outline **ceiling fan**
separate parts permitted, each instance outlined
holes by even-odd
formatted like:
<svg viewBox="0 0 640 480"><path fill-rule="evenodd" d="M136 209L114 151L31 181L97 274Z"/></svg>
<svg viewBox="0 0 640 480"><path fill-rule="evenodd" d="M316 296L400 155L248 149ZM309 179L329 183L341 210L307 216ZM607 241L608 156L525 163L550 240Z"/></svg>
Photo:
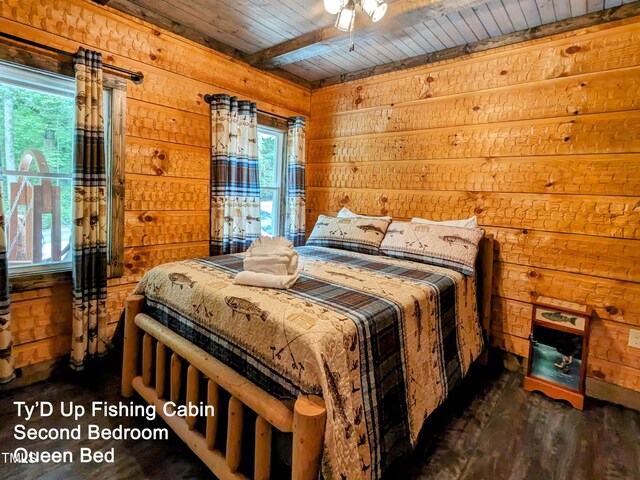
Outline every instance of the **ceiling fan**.
<svg viewBox="0 0 640 480"><path fill-rule="evenodd" d="M350 33L351 41L349 48L349 52L354 50L353 36L355 27L356 5L360 5L361 9L368 15L372 22L377 22L384 17L388 7L387 3L381 0L324 0L324 6L326 11L331 14L337 14L335 26L338 30Z"/></svg>

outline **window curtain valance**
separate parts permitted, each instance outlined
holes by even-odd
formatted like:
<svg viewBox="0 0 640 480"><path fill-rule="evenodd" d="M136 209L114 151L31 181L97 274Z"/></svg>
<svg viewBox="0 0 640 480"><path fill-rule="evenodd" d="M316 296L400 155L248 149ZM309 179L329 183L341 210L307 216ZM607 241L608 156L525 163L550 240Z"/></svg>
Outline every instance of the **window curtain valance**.
<svg viewBox="0 0 640 480"><path fill-rule="evenodd" d="M285 236L296 246L303 245L306 232L305 227L306 223L305 176L306 161L305 152L306 130L305 119L301 117L288 118L287 147L286 152L287 172Z"/></svg>
<svg viewBox="0 0 640 480"><path fill-rule="evenodd" d="M76 120L74 142L73 190L74 194L73 213L74 224L73 237L73 315L71 367L77 370L83 369L87 358L105 355L107 346L106 315L107 279L107 207L106 194L107 186L104 141L102 54L80 48L75 63L76 93Z"/></svg>
<svg viewBox="0 0 640 480"><path fill-rule="evenodd" d="M211 106L211 227L210 254L217 255L244 252L261 233L260 214L260 195L257 132L257 108L255 103L238 99L225 94L212 95Z"/></svg>

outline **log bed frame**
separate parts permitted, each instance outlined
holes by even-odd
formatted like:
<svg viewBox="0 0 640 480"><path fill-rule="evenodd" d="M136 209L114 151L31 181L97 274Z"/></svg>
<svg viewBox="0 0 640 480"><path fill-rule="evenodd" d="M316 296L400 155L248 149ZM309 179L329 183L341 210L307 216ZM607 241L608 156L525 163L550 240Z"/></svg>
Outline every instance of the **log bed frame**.
<svg viewBox="0 0 640 480"><path fill-rule="evenodd" d="M301 396L295 402L292 409L218 360L142 312L145 298L141 295L130 295L126 301L122 379L122 396L129 398L136 392L148 403L155 406L157 413L167 424L207 466L221 480L249 479L239 469L242 460L243 412L247 408L256 413L253 479L268 480L271 475L271 444L272 428L292 434L292 480L314 480L318 478L322 453L326 415L324 400L318 396ZM487 233L481 242L477 263L479 312L486 345L490 328L491 294L494 237ZM184 397L184 404L200 405L201 382L206 382L206 403L213 406L215 414L201 419L205 424L204 434L195 427L200 417L193 415L183 417L165 414L166 402L177 404ZM225 449L216 448L222 439L218 437L218 410L220 388L230 393ZM183 383L183 361L187 364L186 387ZM479 361L486 364L487 352L486 348ZM168 372L166 367L169 354L170 356Z"/></svg>

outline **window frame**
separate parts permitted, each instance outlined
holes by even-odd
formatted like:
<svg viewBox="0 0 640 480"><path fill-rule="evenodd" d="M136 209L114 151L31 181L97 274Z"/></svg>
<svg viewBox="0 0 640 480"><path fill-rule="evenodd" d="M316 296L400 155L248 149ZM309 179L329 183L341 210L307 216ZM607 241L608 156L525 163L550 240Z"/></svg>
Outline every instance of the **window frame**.
<svg viewBox="0 0 640 480"><path fill-rule="evenodd" d="M110 124L105 126L105 134L109 131L111 132L111 156L107 160L106 168L108 172L107 199L109 222L107 245L107 278L121 277L124 272L124 227L125 205L125 174L126 140L127 83L124 79L104 73L103 78L103 88L111 91L110 113L109 118ZM105 135L105 143L107 139Z"/></svg>
<svg viewBox="0 0 640 480"><path fill-rule="evenodd" d="M107 272L108 278L121 277L124 273L124 242L125 186L126 128L126 115L127 81L120 77L103 72L103 88L111 91L111 164L108 173L109 182L107 191L110 221L107 243ZM33 51L0 40L0 60L21 67L26 67L67 77L76 77L73 62L61 61L59 57ZM27 266L8 270L11 291L25 291L70 281L72 271L72 261L64 264Z"/></svg>
<svg viewBox="0 0 640 480"><path fill-rule="evenodd" d="M13 62L2 60L2 67L15 68L16 72L15 79L8 80L8 84L42 93L66 96L73 100L75 96L75 87L72 81L70 82L69 76ZM35 277L33 276L53 274L63 272L70 272L72 269L72 260L64 262L48 263L33 265L25 265L10 267L8 269L8 276L12 278ZM35 84L33 78L28 78L32 75L47 77L52 83L45 85L39 83ZM71 170L68 174L64 174L67 179L72 182L73 175ZM18 176L16 171L10 171L10 176ZM72 86L71 90L68 86ZM1 172L6 175L6 172Z"/></svg>
<svg viewBox="0 0 640 480"><path fill-rule="evenodd" d="M276 155L276 164L275 168L276 174L275 183L276 187L264 187L260 184L260 191L267 190L276 192L277 213L276 220L274 227L274 237L283 236L286 218L286 159L287 129L282 127L279 123L274 122L270 122L266 124L259 117L258 128L258 135L262 132L277 137Z"/></svg>

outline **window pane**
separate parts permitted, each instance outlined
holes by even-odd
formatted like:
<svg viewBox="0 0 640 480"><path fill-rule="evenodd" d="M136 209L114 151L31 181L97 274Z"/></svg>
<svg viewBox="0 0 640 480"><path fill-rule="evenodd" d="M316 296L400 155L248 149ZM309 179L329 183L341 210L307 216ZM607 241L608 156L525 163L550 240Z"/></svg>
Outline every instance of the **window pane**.
<svg viewBox="0 0 640 480"><path fill-rule="evenodd" d="M71 260L70 243L72 219L72 166L74 122L74 81L36 72L27 72L17 67L15 81L11 77L11 68L3 66L0 82L0 138L2 142L1 157L3 206L5 210L7 235L7 251L10 268ZM46 87L51 81L51 88Z"/></svg>
<svg viewBox="0 0 640 480"><path fill-rule="evenodd" d="M260 214L261 222L262 235L272 237L276 235L277 229L278 209L276 191L261 189L261 216Z"/></svg>
<svg viewBox="0 0 640 480"><path fill-rule="evenodd" d="M273 187L277 186L278 177L277 173L278 143L278 138L275 134L266 133L263 131L258 133L258 142L260 174L260 185L263 186Z"/></svg>

